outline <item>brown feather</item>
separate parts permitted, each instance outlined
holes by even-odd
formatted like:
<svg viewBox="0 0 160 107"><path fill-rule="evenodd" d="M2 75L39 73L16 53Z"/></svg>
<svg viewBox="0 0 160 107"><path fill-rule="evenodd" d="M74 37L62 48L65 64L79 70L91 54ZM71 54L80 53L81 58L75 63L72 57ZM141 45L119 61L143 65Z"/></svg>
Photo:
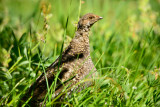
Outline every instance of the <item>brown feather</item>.
<svg viewBox="0 0 160 107"><path fill-rule="evenodd" d="M94 72L87 78L92 78L94 75L96 71L96 68L95 68L90 56L89 36L90 27L96 22L101 19L103 18L90 13L89 13L85 15L79 20L79 21L76 33L75 32L75 37L74 37L65 51L63 51L62 55L62 59L60 63L59 70L61 71L58 78L61 80L59 82L58 80L56 84L57 86L54 95L55 96L59 95L63 88L62 82L65 86L69 85L69 87L71 87L80 81L92 71ZM42 73L42 75L37 78L35 83L33 83L29 89L29 90L22 99L24 102L30 97L32 92L33 92L32 98L29 103L31 105L37 106L41 106L43 100L47 93L47 90L46 79L44 75L44 73ZM46 74L48 81L49 86L51 86L51 85L54 80L57 73L58 66L60 59L61 58L57 58L55 62L54 62L47 68L46 73ZM91 85L91 82L87 82L86 84L82 84L77 86L75 89L78 88L83 89L83 88L88 86ZM59 99L59 100L63 100L65 95L62 95ZM73 90L74 89L72 89L71 88L68 92L70 95Z"/></svg>

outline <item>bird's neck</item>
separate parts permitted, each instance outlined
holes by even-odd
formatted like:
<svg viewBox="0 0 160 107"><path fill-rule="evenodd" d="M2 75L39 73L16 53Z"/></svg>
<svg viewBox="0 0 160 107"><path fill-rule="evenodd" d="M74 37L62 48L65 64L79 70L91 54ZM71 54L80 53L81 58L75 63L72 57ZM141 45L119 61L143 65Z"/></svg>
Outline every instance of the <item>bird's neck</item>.
<svg viewBox="0 0 160 107"><path fill-rule="evenodd" d="M90 27L92 27L88 25L82 26L78 25L77 30L77 31L88 32L90 31Z"/></svg>
<svg viewBox="0 0 160 107"><path fill-rule="evenodd" d="M81 36L85 36L89 37L90 27L86 26L82 27L79 27L76 32L76 36L79 36L77 37Z"/></svg>
<svg viewBox="0 0 160 107"><path fill-rule="evenodd" d="M74 39L78 40L80 43L81 41L81 43L85 48L85 52L83 52L89 55L90 53L89 39L89 33L90 29L77 29L76 34ZM81 47L81 46L80 45L80 47Z"/></svg>

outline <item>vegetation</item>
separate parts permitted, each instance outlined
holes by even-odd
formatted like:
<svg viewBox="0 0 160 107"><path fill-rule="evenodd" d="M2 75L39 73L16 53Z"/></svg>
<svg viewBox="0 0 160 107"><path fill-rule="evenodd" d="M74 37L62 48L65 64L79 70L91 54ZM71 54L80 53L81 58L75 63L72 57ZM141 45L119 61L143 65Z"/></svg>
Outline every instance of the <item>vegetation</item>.
<svg viewBox="0 0 160 107"><path fill-rule="evenodd" d="M113 106L156 106L156 107L160 106L160 0L83 0L15 0L0 0L0 106L17 106L21 97L29 87L42 72L45 72L45 68L49 66L60 54L62 45L64 42L64 48L68 45L70 40L74 37L74 33L76 29L76 25L80 16L89 13L94 13L104 18L102 20L95 24L90 33L90 46L92 59L98 71L99 75L95 80L95 85L87 88L80 93L76 92L72 94L71 98L66 99L62 104L63 107L66 104L70 106L85 106L89 107L96 106L94 107ZM48 106L57 102L49 99L47 105Z"/></svg>

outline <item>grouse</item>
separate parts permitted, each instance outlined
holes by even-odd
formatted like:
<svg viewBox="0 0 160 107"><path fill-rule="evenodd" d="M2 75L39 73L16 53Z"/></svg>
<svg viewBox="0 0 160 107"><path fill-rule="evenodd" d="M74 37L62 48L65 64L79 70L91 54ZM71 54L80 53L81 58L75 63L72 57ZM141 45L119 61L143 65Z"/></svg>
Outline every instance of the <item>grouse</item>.
<svg viewBox="0 0 160 107"><path fill-rule="evenodd" d="M89 33L91 26L96 22L103 18L101 17L91 13L89 13L80 18L80 19L78 23L77 30L75 33L75 37L72 40L69 45L55 61L47 68L45 73L42 73L30 87L22 99L23 103L29 99L27 98L31 98L28 104L32 106L42 106L43 101L48 91L47 88L47 84L50 88L53 82L55 82L55 78L58 74L58 78L57 78L55 90L53 96L54 98L64 91L64 86L66 90L68 88L67 95L70 95L76 88L79 92L80 91L86 87L90 86L93 82L86 82L78 85L74 85L86 78L91 78L95 76L96 70L96 69L93 63L90 54L89 37ZM65 95L64 93L59 99L61 101L64 99Z"/></svg>

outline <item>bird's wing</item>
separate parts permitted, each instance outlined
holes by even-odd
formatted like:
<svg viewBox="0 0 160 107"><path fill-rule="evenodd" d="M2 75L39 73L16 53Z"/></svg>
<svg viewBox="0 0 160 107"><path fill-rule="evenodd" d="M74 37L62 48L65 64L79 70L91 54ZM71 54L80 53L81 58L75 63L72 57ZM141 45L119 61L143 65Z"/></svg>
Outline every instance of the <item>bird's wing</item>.
<svg viewBox="0 0 160 107"><path fill-rule="evenodd" d="M80 50L83 48L81 47L79 48L81 49L77 48L79 46L83 46L81 44L76 41L74 42L75 41L72 41L69 46L64 50L66 51L63 51L61 57L59 56L46 70L46 77L45 77L44 73L43 73L37 78L35 83L33 83L29 89L29 92L27 94L30 96L33 90L34 95L32 96L36 99L45 97L41 94L45 93L43 94L45 95L47 87L46 82L46 78L47 77L48 82L49 86L51 85L54 80L55 76L58 73L54 71L56 70L58 66L61 67L63 63L67 63L72 61L76 59L77 59L77 58L81 52ZM72 46L72 42L74 46L76 45L76 47L73 47ZM62 74L63 72L63 68L61 72ZM77 43L75 45L75 42ZM58 83L57 83L57 84L61 85ZM60 75L61 77L61 74Z"/></svg>

